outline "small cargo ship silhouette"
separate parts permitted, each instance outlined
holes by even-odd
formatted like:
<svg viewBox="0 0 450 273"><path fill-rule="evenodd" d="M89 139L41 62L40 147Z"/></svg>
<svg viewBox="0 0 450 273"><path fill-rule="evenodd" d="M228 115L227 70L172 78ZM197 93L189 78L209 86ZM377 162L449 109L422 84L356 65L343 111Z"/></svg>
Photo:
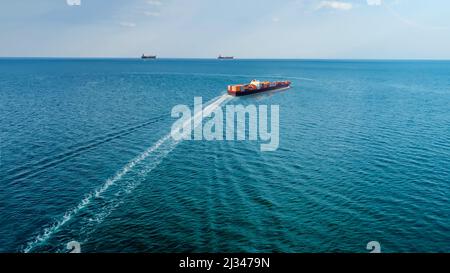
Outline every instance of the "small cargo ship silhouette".
<svg viewBox="0 0 450 273"><path fill-rule="evenodd" d="M266 81L262 82L257 80L252 80L249 84L229 85L228 88L228 94L234 96L242 96L259 93L269 91L276 90L280 90L290 88L291 82L289 81L280 81L272 82Z"/></svg>
<svg viewBox="0 0 450 273"><path fill-rule="evenodd" d="M220 60L234 60L234 56L225 56L219 55L218 58Z"/></svg>
<svg viewBox="0 0 450 273"><path fill-rule="evenodd" d="M142 54L141 59L155 59L158 57L155 55L148 55Z"/></svg>

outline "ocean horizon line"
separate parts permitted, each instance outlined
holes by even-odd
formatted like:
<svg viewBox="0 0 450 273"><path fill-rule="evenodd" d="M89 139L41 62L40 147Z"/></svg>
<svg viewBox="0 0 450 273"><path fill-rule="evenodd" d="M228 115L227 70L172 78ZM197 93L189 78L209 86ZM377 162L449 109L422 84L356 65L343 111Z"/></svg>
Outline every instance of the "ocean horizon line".
<svg viewBox="0 0 450 273"><path fill-rule="evenodd" d="M242 58L236 57L232 60L224 60L227 61L268 61L272 60L277 61L375 61L401 61L450 61L450 58L446 59L444 58L440 59L434 58ZM97 57L91 56L25 56L0 56L0 60L11 59L35 59L58 60L131 60L142 59L139 56L135 57L106 56L105 57L99 56ZM217 57L209 57L211 58L203 57L156 57L158 58L149 61L162 60L218 60Z"/></svg>

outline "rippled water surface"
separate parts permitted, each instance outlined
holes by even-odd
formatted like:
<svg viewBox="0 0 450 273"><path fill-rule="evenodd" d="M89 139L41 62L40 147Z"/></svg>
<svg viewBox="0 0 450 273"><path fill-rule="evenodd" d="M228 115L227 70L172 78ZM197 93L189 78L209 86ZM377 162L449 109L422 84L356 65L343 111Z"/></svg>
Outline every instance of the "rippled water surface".
<svg viewBox="0 0 450 273"><path fill-rule="evenodd" d="M72 239L80 242L83 252L365 252L368 241L379 241L384 252L450 252L450 62L437 62L240 60L234 61L199 60L164 60L0 59L1 156L0 177L0 251L61 252ZM175 119L170 116L172 107L178 104L193 105L195 96L202 96L205 103L224 94L228 84L246 82L254 78L272 80L289 79L294 87L286 92L229 100L226 104L275 104L280 106L280 145L278 151L261 153L259 141L192 141L176 142L167 136Z"/></svg>

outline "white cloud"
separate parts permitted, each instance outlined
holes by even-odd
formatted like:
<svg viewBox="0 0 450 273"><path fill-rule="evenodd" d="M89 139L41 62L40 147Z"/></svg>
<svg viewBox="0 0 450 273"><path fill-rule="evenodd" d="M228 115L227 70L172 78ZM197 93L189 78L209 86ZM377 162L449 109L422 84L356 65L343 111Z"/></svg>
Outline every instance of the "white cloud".
<svg viewBox="0 0 450 273"><path fill-rule="evenodd" d="M317 8L318 9L326 8L330 9L343 10L351 10L353 6L351 5L353 4L345 2L337 1L322 1Z"/></svg>
<svg viewBox="0 0 450 273"><path fill-rule="evenodd" d="M119 24L124 27L136 27L136 24L132 22L120 22Z"/></svg>
<svg viewBox="0 0 450 273"><path fill-rule="evenodd" d="M272 20L272 22L276 23L280 21L280 18L276 17L273 17Z"/></svg>
<svg viewBox="0 0 450 273"><path fill-rule="evenodd" d="M147 3L154 6L161 6L162 4L162 2L157 0L148 0Z"/></svg>
<svg viewBox="0 0 450 273"><path fill-rule="evenodd" d="M147 11L143 13L147 16L157 17L160 16L160 13L158 12Z"/></svg>
<svg viewBox="0 0 450 273"><path fill-rule="evenodd" d="M72 6L80 6L81 4L81 0L66 0L67 5Z"/></svg>
<svg viewBox="0 0 450 273"><path fill-rule="evenodd" d="M382 5L382 0L367 0L367 4L371 6L378 6Z"/></svg>

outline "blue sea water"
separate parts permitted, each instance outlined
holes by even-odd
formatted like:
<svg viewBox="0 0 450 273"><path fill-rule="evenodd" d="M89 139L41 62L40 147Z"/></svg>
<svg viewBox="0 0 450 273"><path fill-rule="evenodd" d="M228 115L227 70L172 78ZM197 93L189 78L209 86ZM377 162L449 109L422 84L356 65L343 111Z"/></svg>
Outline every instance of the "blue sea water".
<svg viewBox="0 0 450 273"><path fill-rule="evenodd" d="M0 210L0 252L64 252L69 241L79 241L83 252L365 252L368 241L379 241L383 252L450 252L450 62L440 61L238 60L234 61L162 59L153 61L125 59L0 59L0 115L1 121ZM174 120L170 115L173 106L180 104L193 105L195 96L201 96L205 102L224 94L229 83L246 83L254 78L272 80L289 79L294 87L285 92L230 100L228 104L280 105L280 145L278 151L261 153L259 141L185 141L177 143L166 137Z"/></svg>

